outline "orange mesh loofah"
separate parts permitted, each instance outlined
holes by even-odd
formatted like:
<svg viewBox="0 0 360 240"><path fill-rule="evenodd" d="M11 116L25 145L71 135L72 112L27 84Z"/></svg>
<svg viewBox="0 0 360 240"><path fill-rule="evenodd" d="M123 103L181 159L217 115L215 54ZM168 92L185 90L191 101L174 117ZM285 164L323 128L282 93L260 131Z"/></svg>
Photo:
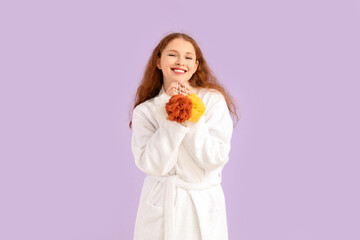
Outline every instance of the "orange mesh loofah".
<svg viewBox="0 0 360 240"><path fill-rule="evenodd" d="M178 95L173 95L165 105L166 111L168 115L167 119L171 121L175 121L180 123L184 122L190 118L191 116L193 104L190 98L181 94L176 94Z"/></svg>

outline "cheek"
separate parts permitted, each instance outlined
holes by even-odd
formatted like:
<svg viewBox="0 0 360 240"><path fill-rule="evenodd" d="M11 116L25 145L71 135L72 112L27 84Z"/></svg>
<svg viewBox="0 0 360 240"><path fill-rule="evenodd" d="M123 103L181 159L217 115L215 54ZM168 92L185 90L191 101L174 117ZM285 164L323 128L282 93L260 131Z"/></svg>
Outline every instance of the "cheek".
<svg viewBox="0 0 360 240"><path fill-rule="evenodd" d="M177 60L175 59L177 58L172 57L168 57L164 59L164 62L167 63L171 63Z"/></svg>
<svg viewBox="0 0 360 240"><path fill-rule="evenodd" d="M191 71L194 71L195 67L195 64L191 64L190 66L189 64L189 69L191 69Z"/></svg>

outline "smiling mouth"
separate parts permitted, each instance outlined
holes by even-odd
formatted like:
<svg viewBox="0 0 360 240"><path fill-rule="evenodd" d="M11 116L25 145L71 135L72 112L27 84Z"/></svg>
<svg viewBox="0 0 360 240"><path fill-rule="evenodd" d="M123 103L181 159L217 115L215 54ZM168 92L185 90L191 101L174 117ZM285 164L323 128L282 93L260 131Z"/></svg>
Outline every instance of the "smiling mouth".
<svg viewBox="0 0 360 240"><path fill-rule="evenodd" d="M172 68L171 70L176 73L181 74L183 74L187 72L186 70L176 69L178 68Z"/></svg>

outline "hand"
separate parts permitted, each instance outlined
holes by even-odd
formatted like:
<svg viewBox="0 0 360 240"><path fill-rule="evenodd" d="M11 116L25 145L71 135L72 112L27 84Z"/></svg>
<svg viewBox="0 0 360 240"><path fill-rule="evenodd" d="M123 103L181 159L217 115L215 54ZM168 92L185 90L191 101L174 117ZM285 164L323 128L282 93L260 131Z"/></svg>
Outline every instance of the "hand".
<svg viewBox="0 0 360 240"><path fill-rule="evenodd" d="M178 91L179 85L179 83L174 81L175 82L173 82L169 85L168 89L165 90L166 94L170 96L179 94L179 89Z"/></svg>
<svg viewBox="0 0 360 240"><path fill-rule="evenodd" d="M188 83L184 84L186 83L180 83L181 89L182 94L184 91L184 95L186 95L185 92L188 94L190 94L195 93L195 92L191 85Z"/></svg>
<svg viewBox="0 0 360 240"><path fill-rule="evenodd" d="M170 96L180 94L180 90L181 90L181 94L185 95L190 94L195 92L193 88L191 87L189 83L186 83L172 82L168 88L165 92Z"/></svg>

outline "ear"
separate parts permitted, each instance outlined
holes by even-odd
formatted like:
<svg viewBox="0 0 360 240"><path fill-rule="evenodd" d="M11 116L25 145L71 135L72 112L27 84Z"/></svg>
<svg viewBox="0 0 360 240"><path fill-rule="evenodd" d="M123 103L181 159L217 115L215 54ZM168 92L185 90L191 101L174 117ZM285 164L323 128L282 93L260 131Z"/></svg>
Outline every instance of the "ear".
<svg viewBox="0 0 360 240"><path fill-rule="evenodd" d="M157 68L161 70L160 59L159 57L157 60L157 65L156 63L157 67Z"/></svg>
<svg viewBox="0 0 360 240"><path fill-rule="evenodd" d="M195 64L195 71L194 72L198 71L197 70L198 64L199 66L199 61L197 60Z"/></svg>

